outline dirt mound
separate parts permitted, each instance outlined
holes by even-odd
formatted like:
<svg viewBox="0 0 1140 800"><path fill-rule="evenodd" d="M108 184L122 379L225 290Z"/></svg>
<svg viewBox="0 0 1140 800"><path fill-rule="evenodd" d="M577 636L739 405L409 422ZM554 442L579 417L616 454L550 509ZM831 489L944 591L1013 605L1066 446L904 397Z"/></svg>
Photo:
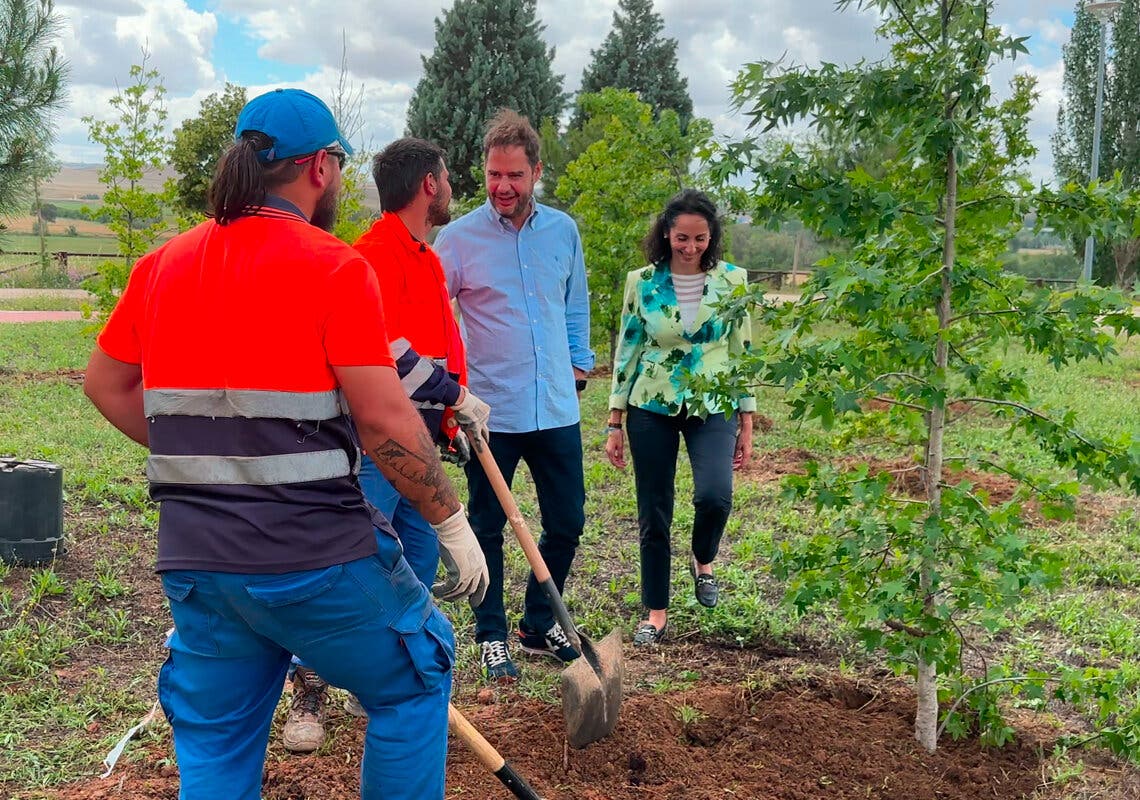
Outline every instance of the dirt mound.
<svg viewBox="0 0 1140 800"><path fill-rule="evenodd" d="M1003 749L984 749L974 742L947 742L934 754L925 753L911 738L912 697L904 690L870 690L851 681L839 679L814 687L788 686L762 693L735 686L712 685L666 694L641 694L628 697L614 735L581 751L566 750L560 709L539 702L504 697L497 704L465 707L462 711L545 799L552 800L699 800L730 797L781 800L847 799L970 800L981 797L1013 800L1031 794L1042 779L1040 753L1052 745L1031 733ZM333 743L315 757L287 757L271 751L265 777L264 800L349 800L358 796L358 774L364 723L341 715L333 720ZM155 749L109 778L55 789L55 800L176 799L178 778L167 753ZM505 798L511 795L461 744L452 740L448 766L448 798Z"/></svg>

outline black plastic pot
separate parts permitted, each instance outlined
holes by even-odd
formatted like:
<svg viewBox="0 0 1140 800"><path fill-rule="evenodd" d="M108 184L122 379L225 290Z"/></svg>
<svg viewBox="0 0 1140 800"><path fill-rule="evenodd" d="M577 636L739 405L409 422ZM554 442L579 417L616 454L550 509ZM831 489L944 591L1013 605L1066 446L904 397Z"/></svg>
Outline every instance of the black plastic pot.
<svg viewBox="0 0 1140 800"><path fill-rule="evenodd" d="M64 554L63 507L63 470L58 464L33 460L0 459L0 561L12 565L34 565L50 561Z"/></svg>

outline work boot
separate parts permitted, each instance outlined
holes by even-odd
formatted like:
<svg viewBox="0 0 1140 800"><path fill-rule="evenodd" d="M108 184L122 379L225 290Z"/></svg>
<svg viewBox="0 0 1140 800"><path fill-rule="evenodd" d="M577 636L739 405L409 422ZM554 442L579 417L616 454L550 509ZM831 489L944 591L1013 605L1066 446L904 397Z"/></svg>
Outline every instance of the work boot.
<svg viewBox="0 0 1140 800"><path fill-rule="evenodd" d="M317 750L326 738L323 723L327 697L328 683L312 670L298 665L293 678L292 698L288 715L284 727L282 739L283 745L288 751L296 753L308 753Z"/></svg>

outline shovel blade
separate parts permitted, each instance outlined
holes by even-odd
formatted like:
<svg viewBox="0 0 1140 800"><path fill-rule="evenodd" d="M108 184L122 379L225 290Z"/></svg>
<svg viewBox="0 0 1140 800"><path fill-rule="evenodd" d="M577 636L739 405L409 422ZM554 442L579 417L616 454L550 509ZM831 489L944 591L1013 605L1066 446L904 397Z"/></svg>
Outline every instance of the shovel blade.
<svg viewBox="0 0 1140 800"><path fill-rule="evenodd" d="M619 717L622 694L623 669L621 646L622 642L620 629L614 629L598 645L582 636L583 656L570 664L563 672L561 678L561 690L563 711L569 744L576 750L607 736L615 729Z"/></svg>

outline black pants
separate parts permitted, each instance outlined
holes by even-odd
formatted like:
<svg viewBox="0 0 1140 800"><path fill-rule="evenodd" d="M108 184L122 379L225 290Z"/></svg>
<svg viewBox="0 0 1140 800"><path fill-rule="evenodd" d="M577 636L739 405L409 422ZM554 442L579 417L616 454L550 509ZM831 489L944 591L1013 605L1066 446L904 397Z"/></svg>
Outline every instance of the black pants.
<svg viewBox="0 0 1140 800"><path fill-rule="evenodd" d="M490 450L506 481L510 486L520 459L527 464L534 482L541 516L542 532L538 547L558 589L562 591L585 523L584 510L585 494L580 426L576 425L524 433L491 432ZM469 492L468 511L471 525L487 560L490 582L484 601L474 612L476 623L475 642L506 639L508 629L503 599L504 579L503 539L506 516L478 460L473 457L466 467ZM523 619L529 630L544 633L553 625L554 617L544 593L532 573L528 580Z"/></svg>
<svg viewBox="0 0 1140 800"><path fill-rule="evenodd" d="M663 415L630 406L627 412L627 430L634 470L639 518L642 589L642 603L650 610L668 608L671 552L670 536L675 500L675 480L680 438L684 437L694 480L692 554L702 565L714 561L731 510L733 482L732 466L737 430L737 415L712 414L705 420L682 413L676 416Z"/></svg>

